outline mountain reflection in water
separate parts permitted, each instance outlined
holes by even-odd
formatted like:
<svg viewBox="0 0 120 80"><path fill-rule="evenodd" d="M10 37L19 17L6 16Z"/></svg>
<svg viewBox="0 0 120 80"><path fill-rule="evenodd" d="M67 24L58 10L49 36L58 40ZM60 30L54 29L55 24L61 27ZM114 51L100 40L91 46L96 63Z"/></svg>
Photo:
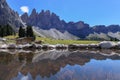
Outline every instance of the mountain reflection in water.
<svg viewBox="0 0 120 80"><path fill-rule="evenodd" d="M93 51L89 50L71 51L54 51L56 50L48 51L24 51L20 50L8 51L2 51L1 49L0 56L0 80L120 80L120 68L119 70L120 64L120 52L119 50L115 51L111 50L101 50Z"/></svg>

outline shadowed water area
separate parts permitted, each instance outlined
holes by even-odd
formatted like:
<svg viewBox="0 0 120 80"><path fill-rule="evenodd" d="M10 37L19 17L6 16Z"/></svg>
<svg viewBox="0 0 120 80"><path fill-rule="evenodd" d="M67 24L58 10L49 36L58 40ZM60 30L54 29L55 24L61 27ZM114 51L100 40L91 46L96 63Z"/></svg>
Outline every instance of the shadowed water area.
<svg viewBox="0 0 120 80"><path fill-rule="evenodd" d="M118 50L79 50L75 51L71 50L58 50L60 51L53 50L49 50L45 51L41 50L30 51L22 50L10 50L12 51L6 50L0 50L0 80L120 80L120 53L119 55L120 51Z"/></svg>

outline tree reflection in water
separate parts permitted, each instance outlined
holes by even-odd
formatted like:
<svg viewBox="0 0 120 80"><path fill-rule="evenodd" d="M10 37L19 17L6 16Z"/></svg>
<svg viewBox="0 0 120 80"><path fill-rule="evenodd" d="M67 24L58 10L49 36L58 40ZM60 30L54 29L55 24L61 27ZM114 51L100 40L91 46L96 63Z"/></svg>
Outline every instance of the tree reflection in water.
<svg viewBox="0 0 120 80"><path fill-rule="evenodd" d="M28 51L16 51L11 53L10 51L0 53L0 80L11 80L9 79L16 80L20 80L24 79L33 80L81 80L88 80L86 79L93 80L119 80L120 78L120 69L119 71L120 64L120 60L119 51L98 50L96 51L86 50L82 50L80 51L34 51L36 52Z"/></svg>

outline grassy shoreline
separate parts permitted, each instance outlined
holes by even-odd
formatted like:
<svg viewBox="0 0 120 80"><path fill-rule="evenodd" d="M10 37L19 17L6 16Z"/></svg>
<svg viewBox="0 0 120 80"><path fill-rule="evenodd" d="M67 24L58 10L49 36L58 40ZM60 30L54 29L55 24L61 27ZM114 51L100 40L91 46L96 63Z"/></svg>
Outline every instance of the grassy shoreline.
<svg viewBox="0 0 120 80"><path fill-rule="evenodd" d="M100 42L100 41L86 40L58 40L47 38L40 37L36 36L36 41L43 41L43 44L54 44L52 45L59 44L63 44L67 45L72 44L96 44ZM15 43L15 39L19 36L18 35L14 36L9 36L3 37L7 39L7 43Z"/></svg>
<svg viewBox="0 0 120 80"><path fill-rule="evenodd" d="M74 44L96 44L100 42L100 41L86 40L58 40L46 38L38 37L36 37L36 41L42 40L44 44L67 44L65 45Z"/></svg>

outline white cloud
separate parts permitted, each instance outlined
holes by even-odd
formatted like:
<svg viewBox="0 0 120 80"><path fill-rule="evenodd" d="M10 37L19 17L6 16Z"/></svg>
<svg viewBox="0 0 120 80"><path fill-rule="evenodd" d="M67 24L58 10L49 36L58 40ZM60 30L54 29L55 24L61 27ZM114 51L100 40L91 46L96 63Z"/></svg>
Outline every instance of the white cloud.
<svg viewBox="0 0 120 80"><path fill-rule="evenodd" d="M27 6L23 6L19 8L21 9L21 11L25 13L25 12L28 13L29 11L29 7Z"/></svg>

